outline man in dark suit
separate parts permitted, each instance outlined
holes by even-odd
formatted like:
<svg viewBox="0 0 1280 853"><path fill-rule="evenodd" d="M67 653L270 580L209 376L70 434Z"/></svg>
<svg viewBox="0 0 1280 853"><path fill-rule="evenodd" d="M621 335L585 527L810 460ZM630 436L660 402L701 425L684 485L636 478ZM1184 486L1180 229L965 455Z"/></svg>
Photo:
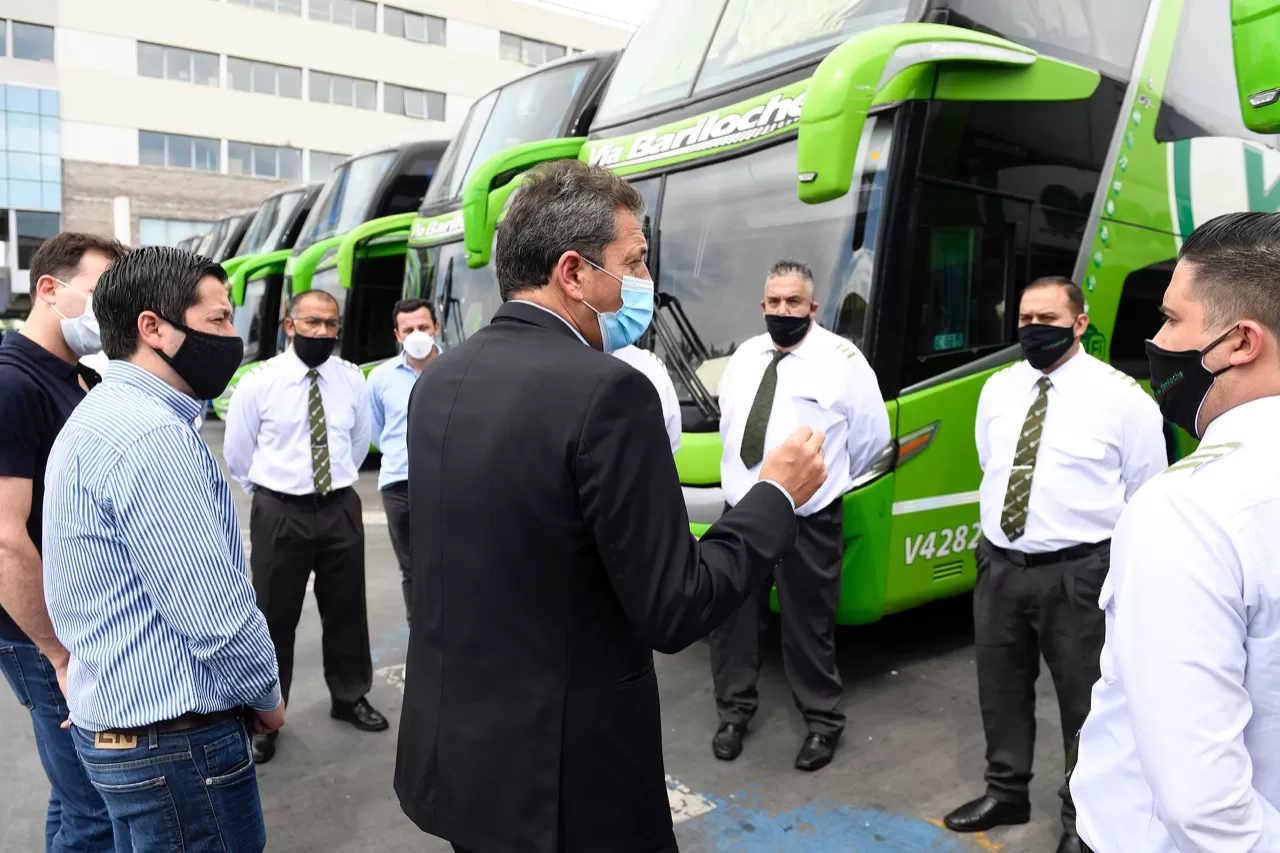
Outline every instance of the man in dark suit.
<svg viewBox="0 0 1280 853"><path fill-rule="evenodd" d="M792 547L796 533L794 507L807 501L826 477L819 434L803 428L764 461L757 485L697 542L691 534L657 393L643 373L606 354L634 341L651 320L653 288L645 263L642 197L609 170L565 160L529 172L497 236L495 267L504 302L491 323L424 371L411 396L407 430L414 597L395 785L403 809L422 830L450 841L462 853L665 853L676 850L665 787L658 692L651 650L674 653L703 637L732 613Z"/></svg>

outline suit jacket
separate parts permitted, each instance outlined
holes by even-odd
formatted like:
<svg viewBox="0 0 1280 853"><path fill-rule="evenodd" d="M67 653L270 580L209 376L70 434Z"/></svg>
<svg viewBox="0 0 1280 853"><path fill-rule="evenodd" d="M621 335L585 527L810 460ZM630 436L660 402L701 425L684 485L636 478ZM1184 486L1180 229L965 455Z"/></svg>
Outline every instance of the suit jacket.
<svg viewBox="0 0 1280 853"><path fill-rule="evenodd" d="M731 614L795 543L796 519L788 499L772 484L759 484L698 541L691 534L657 393L647 378L627 364L586 346L560 318L530 304L507 303L484 330L436 359L412 391L407 425L413 600L395 785L403 810L422 830L481 853L649 853L676 849L664 779L659 702L652 650L674 653L703 637Z"/></svg>

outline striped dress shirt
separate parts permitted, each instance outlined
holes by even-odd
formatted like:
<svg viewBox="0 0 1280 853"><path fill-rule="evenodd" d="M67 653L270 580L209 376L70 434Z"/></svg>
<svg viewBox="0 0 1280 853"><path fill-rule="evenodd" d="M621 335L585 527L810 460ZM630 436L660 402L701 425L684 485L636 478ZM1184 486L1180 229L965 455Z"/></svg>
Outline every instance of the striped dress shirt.
<svg viewBox="0 0 1280 853"><path fill-rule="evenodd" d="M46 472L43 546L45 594L54 631L71 653L67 699L73 724L88 731L137 727L178 717L187 712L210 713L245 705L265 712L281 702L274 648L247 575L239 524L228 483L208 447L192 426L200 404L128 361L113 361L106 377L74 411L53 445Z"/></svg>

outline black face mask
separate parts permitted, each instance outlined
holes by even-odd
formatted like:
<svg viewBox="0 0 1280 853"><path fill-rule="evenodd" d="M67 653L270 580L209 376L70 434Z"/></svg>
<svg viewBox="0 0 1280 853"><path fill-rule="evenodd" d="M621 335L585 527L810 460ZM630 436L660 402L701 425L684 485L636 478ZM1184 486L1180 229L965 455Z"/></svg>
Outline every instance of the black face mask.
<svg viewBox="0 0 1280 853"><path fill-rule="evenodd" d="M1033 368L1043 370L1055 364L1071 347L1075 341L1073 326L1059 326L1043 324L1032 324L1018 328L1018 336L1024 357Z"/></svg>
<svg viewBox="0 0 1280 853"><path fill-rule="evenodd" d="M195 398L199 400L210 400L219 396L225 389L243 360L244 342L238 335L225 336L196 331L182 324L166 320L174 327L183 331L187 337L171 357L159 349L155 350L190 387Z"/></svg>
<svg viewBox="0 0 1280 853"><path fill-rule="evenodd" d="M1235 326L1200 350L1171 351L1161 348L1148 339L1145 344L1150 367L1152 393L1164 418L1199 439L1198 419L1201 408L1217 376L1229 370L1233 364L1215 372L1204 366L1203 357L1235 330Z"/></svg>
<svg viewBox="0 0 1280 853"><path fill-rule="evenodd" d="M790 347L799 343L806 335L810 327L811 321L809 316L798 316L766 314L765 319L767 331L776 345L780 347Z"/></svg>
<svg viewBox="0 0 1280 853"><path fill-rule="evenodd" d="M300 334L296 334L293 339L293 345L295 352L301 361L310 368L316 368L325 362L333 352L337 339L336 337L306 337Z"/></svg>

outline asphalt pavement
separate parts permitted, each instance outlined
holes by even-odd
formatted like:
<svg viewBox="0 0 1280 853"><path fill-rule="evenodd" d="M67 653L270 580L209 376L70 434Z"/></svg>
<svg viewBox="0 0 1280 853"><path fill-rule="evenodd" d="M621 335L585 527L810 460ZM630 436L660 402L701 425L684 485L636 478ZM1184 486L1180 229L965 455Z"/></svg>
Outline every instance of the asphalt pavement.
<svg viewBox="0 0 1280 853"><path fill-rule="evenodd" d="M971 600L967 597L934 604L868 627L841 629L837 636L848 724L833 764L814 774L801 773L791 766L805 732L782 672L776 618L767 634L760 688L763 702L738 761L715 760L709 745L716 726L707 647L703 642L656 661L663 711L665 765L677 836L683 853L970 853L974 851L1052 853L1057 844L1062 751L1056 701L1046 674L1039 683L1037 774L1032 783L1032 823L973 836L956 835L941 827L941 817L953 807L981 793L984 751L972 647ZM320 657L320 626L313 598L309 597L298 632L293 697L276 758L258 771L270 850L285 853L383 853L408 850L443 853L451 847L420 832L401 812L392 785L407 633L398 575L376 486L376 471L367 470L358 485L365 509L368 605L375 676L370 702L391 718L391 731L369 735L330 719ZM0 853L41 850L48 785L40 767L26 711L0 686ZM223 426L216 420L205 425L206 440L219 452ZM237 500L247 543L248 501L236 488Z"/></svg>

